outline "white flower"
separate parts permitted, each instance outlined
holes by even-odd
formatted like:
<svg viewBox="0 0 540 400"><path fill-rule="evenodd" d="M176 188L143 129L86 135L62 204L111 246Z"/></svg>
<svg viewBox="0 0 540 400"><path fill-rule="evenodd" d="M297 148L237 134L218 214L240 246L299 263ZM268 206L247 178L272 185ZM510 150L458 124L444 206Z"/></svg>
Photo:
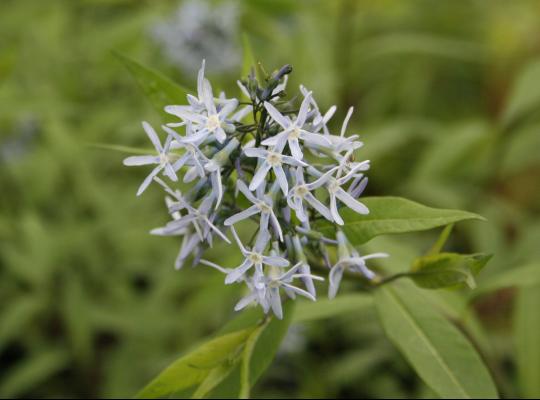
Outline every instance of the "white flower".
<svg viewBox="0 0 540 400"><path fill-rule="evenodd" d="M304 99L302 103L296 119L292 121L287 117L283 115L269 102L265 102L264 105L269 114L275 122L279 124L284 130L272 137L264 140L261 144L269 146L274 146L275 151L281 152L287 142L292 156L298 160L303 160L303 154L298 140L302 140L307 145L330 146L330 141L323 135L306 131L303 127L305 124L311 99L311 92Z"/></svg>
<svg viewBox="0 0 540 400"><path fill-rule="evenodd" d="M334 171L330 171L323 175L313 182L309 183L306 183L304 177L304 168L298 167L295 172L295 186L290 191L287 197L287 203L291 209L295 210L297 216L300 221L304 222L308 220L308 218L304 201L306 202L328 220L332 221L333 219L332 215L329 209L317 199L312 192L322 186L327 181L328 177Z"/></svg>
<svg viewBox="0 0 540 400"><path fill-rule="evenodd" d="M258 188L255 196L250 192L243 181L237 181L237 188L253 205L246 209L228 218L224 222L224 226L230 226L242 220L249 218L254 215L261 214L260 223L260 229L267 230L270 222L274 230L278 235L281 241L283 241L283 235L281 227L273 209L274 205L271 195L264 194L264 189L263 185Z"/></svg>
<svg viewBox="0 0 540 400"><path fill-rule="evenodd" d="M345 184L356 174L357 170L364 166L360 163L345 176L338 178L331 176L340 167L335 167L320 178L319 179L325 186L329 194L330 200L330 210L333 220L338 224L343 226L344 222L338 211L337 200L341 201L348 207L360 214L369 214L369 209L353 197L341 187Z"/></svg>
<svg viewBox="0 0 540 400"><path fill-rule="evenodd" d="M249 287L251 292L237 303L234 310L238 311L244 308L248 305L253 302L260 304L266 314L271 309L278 319L282 319L283 315L280 289L283 289L289 298L293 298L297 295L305 297L313 301L317 300L312 294L291 284L293 280L298 278L309 277L309 279L324 280L323 278L308 274L298 273L301 268L300 262L283 274L278 268L270 267L268 276L254 276Z"/></svg>
<svg viewBox="0 0 540 400"><path fill-rule="evenodd" d="M338 231L336 236L338 243L338 248L339 258L337 263L332 268L329 274L329 298L333 299L336 295L345 270L362 274L366 279L371 280L376 276L366 265L366 260L377 258L387 258L389 255L385 253L375 253L364 256L360 256L357 250L352 247L343 233L344 232Z"/></svg>
<svg viewBox="0 0 540 400"><path fill-rule="evenodd" d="M307 164L298 159L290 156L287 156L275 151L256 148L244 148L244 153L249 157L256 157L264 160L260 164L250 184L249 189L253 191L263 184L268 173L272 169L282 191L285 196L288 194L288 184L287 177L283 169L283 164L294 166L307 166Z"/></svg>
<svg viewBox="0 0 540 400"><path fill-rule="evenodd" d="M123 163L127 166L136 166L156 164L157 165L141 184L137 192L137 196L141 195L146 189L155 177L163 170L170 179L174 181L178 180L174 169L171 164L171 160L169 152L172 138L169 134L163 146L162 145L154 129L146 122L142 123L144 129L155 148L158 154L157 156L152 155L132 156L124 159Z"/></svg>
<svg viewBox="0 0 540 400"><path fill-rule="evenodd" d="M179 219L174 219L166 224L164 227L154 229L151 233L157 235L165 236L182 234L191 226L195 231L199 237L201 242L205 240L209 240L209 235L213 232L219 236L228 243L230 243L229 239L222 233L220 229L213 224L214 215L209 214L216 197L212 194L208 194L201 202L198 208L186 203L185 208L188 213Z"/></svg>
<svg viewBox="0 0 540 400"><path fill-rule="evenodd" d="M165 111L182 119L186 123L191 122L195 129L195 133L183 138L184 143L192 142L191 143L204 141L208 137L212 135L218 142L223 143L227 137L225 130L233 126L227 121L229 116L238 106L238 99L218 99L218 108L216 106L211 85L209 81L204 78L204 61L198 76L198 99L192 96L188 98L192 105L191 107L181 106L169 106L165 107Z"/></svg>
<svg viewBox="0 0 540 400"><path fill-rule="evenodd" d="M175 172L179 170L186 165L192 166L201 178L205 176L205 170L203 165L209 161L199 148L202 141L197 142L193 142L182 137L175 131L169 127L165 125L161 127L172 136L175 140L171 146L171 148L179 149L183 148L186 152L172 165ZM191 123L186 125L186 133L188 138L194 134Z"/></svg>
<svg viewBox="0 0 540 400"><path fill-rule="evenodd" d="M263 265L266 265L278 267L287 267L291 263L282 257L278 256L266 256L262 254L267 245L270 238L270 233L266 230L260 230L255 244L251 250L246 249L241 242L233 226L231 230L236 241L245 259L242 264L231 271L227 276L225 280L226 285L237 281L244 276L245 273L254 266L256 270L254 274L260 276L264 275L263 270Z"/></svg>

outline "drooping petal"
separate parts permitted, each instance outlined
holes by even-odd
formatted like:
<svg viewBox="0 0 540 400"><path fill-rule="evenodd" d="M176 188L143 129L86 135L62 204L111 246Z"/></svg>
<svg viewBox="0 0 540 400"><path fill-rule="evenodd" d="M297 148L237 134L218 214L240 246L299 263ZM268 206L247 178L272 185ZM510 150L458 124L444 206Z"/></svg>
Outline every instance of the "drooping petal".
<svg viewBox="0 0 540 400"><path fill-rule="evenodd" d="M305 97L301 104L299 112L296 121L296 126L301 127L303 126L306 120L308 113L309 106L312 98L312 95L310 91Z"/></svg>
<svg viewBox="0 0 540 400"><path fill-rule="evenodd" d="M303 159L303 153L299 144L299 143L298 139L294 138L289 138L288 141L292 156L296 159L300 161Z"/></svg>
<svg viewBox="0 0 540 400"><path fill-rule="evenodd" d="M329 291L328 295L330 299L334 299L336 295L343 275L344 269L341 265L338 264L333 267L332 268L329 274Z"/></svg>
<svg viewBox="0 0 540 400"><path fill-rule="evenodd" d="M288 194L288 183L286 175L283 169L280 165L273 167L273 170L276 176L277 181L282 191L285 196Z"/></svg>
<svg viewBox="0 0 540 400"><path fill-rule="evenodd" d="M335 193L336 197L340 200L351 209L360 214L364 215L369 214L369 210L366 206L355 199L347 192L340 187Z"/></svg>
<svg viewBox="0 0 540 400"><path fill-rule="evenodd" d="M330 195L330 210L333 218L335 222L339 225L344 225L344 222L338 211L337 206L336 194L332 193Z"/></svg>
<svg viewBox="0 0 540 400"><path fill-rule="evenodd" d="M255 174L250 184L249 188L251 191L255 191L263 182L266 177L266 176L271 168L271 165L265 161L259 168Z"/></svg>
<svg viewBox="0 0 540 400"><path fill-rule="evenodd" d="M291 126L291 121L285 116L280 113L271 103L265 101L264 105L267 111L274 121L278 123L280 125L285 129L286 129Z"/></svg>
<svg viewBox="0 0 540 400"><path fill-rule="evenodd" d="M281 298L279 294L279 288L270 288L269 292L270 304L271 308L275 315L278 319L283 319L283 313L281 301Z"/></svg>
<svg viewBox="0 0 540 400"><path fill-rule="evenodd" d="M161 143L157 134L153 128L148 122L144 121L143 120L142 125L144 130L154 146L158 153L162 153L163 149Z"/></svg>
<svg viewBox="0 0 540 400"><path fill-rule="evenodd" d="M138 166L154 164L159 164L160 160L160 158L155 156L149 155L143 155L139 156L130 156L123 160L123 164L126 166Z"/></svg>
<svg viewBox="0 0 540 400"><path fill-rule="evenodd" d="M311 193L307 193L304 198L310 205L329 221L333 221L333 218L331 213L329 209L324 205Z"/></svg>
<svg viewBox="0 0 540 400"><path fill-rule="evenodd" d="M229 226L230 226L236 223L245 219L247 219L261 211L259 209L255 204L247 209L240 212L228 218L224 221L224 225Z"/></svg>
<svg viewBox="0 0 540 400"><path fill-rule="evenodd" d="M147 176L140 186L137 192L137 196L139 196L145 191L152 181L155 176L162 170L162 166L158 165L157 167L153 169L151 173Z"/></svg>
<svg viewBox="0 0 540 400"><path fill-rule="evenodd" d="M231 284L237 281L253 266L253 262L249 261L251 260L246 259L240 266L234 269L226 275L225 284Z"/></svg>
<svg viewBox="0 0 540 400"><path fill-rule="evenodd" d="M282 267L282 268L286 267L290 265L289 261L279 256L263 256L263 263L267 265L278 267Z"/></svg>

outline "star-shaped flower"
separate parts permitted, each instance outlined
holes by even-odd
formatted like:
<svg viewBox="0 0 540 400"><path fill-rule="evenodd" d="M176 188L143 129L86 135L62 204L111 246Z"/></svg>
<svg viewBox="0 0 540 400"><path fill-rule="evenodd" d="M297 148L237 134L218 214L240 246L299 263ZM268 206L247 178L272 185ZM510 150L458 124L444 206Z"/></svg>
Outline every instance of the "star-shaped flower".
<svg viewBox="0 0 540 400"><path fill-rule="evenodd" d="M292 156L298 160L303 160L303 153L300 145L299 140L303 141L305 145L329 146L331 143L325 136L320 134L309 132L303 128L306 121L311 100L311 92L304 99L302 103L296 119L292 121L287 117L282 114L269 102L264 103L265 108L274 121L284 129L280 133L263 141L262 144L268 146L273 146L277 151L281 152L287 142Z"/></svg>
<svg viewBox="0 0 540 400"><path fill-rule="evenodd" d="M141 195L146 189L155 177L163 170L168 177L174 181L179 180L171 163L172 159L169 152L171 144L172 138L169 134L163 146L162 145L155 131L148 122L143 122L142 124L145 131L155 148L158 154L154 155L131 156L123 160L124 165L129 166L136 166L158 164L145 179L137 191L137 196Z"/></svg>

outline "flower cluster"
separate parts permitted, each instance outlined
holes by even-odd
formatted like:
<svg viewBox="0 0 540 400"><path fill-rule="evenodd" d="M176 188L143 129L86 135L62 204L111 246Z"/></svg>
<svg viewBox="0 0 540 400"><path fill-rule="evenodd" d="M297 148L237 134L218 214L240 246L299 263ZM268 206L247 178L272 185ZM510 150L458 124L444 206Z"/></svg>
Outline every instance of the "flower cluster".
<svg viewBox="0 0 540 400"><path fill-rule="evenodd" d="M193 256L193 264L211 266L224 274L225 284L244 283L248 293L234 308L239 310L255 302L267 312L272 310L277 317L282 318L282 291L290 298L302 296L315 301L316 296L315 281L324 279L311 273L313 269L329 270L329 297L335 297L345 269L370 281L376 276L366 265L366 259L386 256L383 252L362 257L350 244L340 227L344 222L341 211L345 207L363 215L370 212L358 199L366 186L369 161L356 161L354 152L362 146L357 135L347 135L347 126L352 114L352 107L348 112L338 135L331 134L328 124L336 110L335 105L323 114L310 91L301 85L301 103L297 109L294 100L286 101L287 76L293 69L287 65L263 79L257 79L254 71L238 84L245 101L227 97L223 92L215 97L211 84L205 77L205 62L198 74L196 95L187 95L187 105L168 105L164 110L176 119L162 126L165 139L161 141L157 132L145 121L142 126L156 149L156 154L129 157L123 161L128 166L155 165L136 193L142 194L152 182L162 187L166 194L166 204L172 220L151 233L159 235L178 235L183 239L175 268L181 268L189 257ZM218 238L232 245L231 236L243 257L242 263L232 269L201 258L204 252ZM242 242L238 233L248 221L255 221L251 242ZM336 238L324 237L315 227L324 223L335 227ZM329 247L337 247L338 260L332 265Z"/></svg>

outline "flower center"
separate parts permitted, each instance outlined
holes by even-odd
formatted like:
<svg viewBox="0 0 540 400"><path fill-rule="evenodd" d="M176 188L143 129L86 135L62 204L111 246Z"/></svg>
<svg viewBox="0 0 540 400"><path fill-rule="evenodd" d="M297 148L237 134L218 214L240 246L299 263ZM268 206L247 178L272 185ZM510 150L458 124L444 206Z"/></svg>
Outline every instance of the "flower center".
<svg viewBox="0 0 540 400"><path fill-rule="evenodd" d="M302 198L309 193L309 191L305 185L300 185L295 188L295 195L298 197Z"/></svg>
<svg viewBox="0 0 540 400"><path fill-rule="evenodd" d="M214 131L218 128L221 127L221 123L217 114L215 114L210 116L209 116L207 120L206 127L209 131L213 132Z"/></svg>
<svg viewBox="0 0 540 400"><path fill-rule="evenodd" d="M289 139L299 139L301 131L300 128L296 127L290 132L289 137Z"/></svg>
<svg viewBox="0 0 540 400"><path fill-rule="evenodd" d="M327 185L329 192L334 193L339 189L340 189L340 186L338 182L335 178L331 178L331 179Z"/></svg>
<svg viewBox="0 0 540 400"><path fill-rule="evenodd" d="M257 253L252 252L252 253L249 254L248 259L255 264L262 264L263 258L262 260L262 255Z"/></svg>
<svg viewBox="0 0 540 400"><path fill-rule="evenodd" d="M270 205L262 201L257 204L257 205L259 209L260 209L262 213L271 213L272 209L272 207L270 207Z"/></svg>
<svg viewBox="0 0 540 400"><path fill-rule="evenodd" d="M169 162L169 158L168 154L166 154L162 153L164 154L160 154L160 165L163 166Z"/></svg>
<svg viewBox="0 0 540 400"><path fill-rule="evenodd" d="M277 166L281 165L282 161L282 155L278 153L273 152L269 152L267 158L267 162L272 166Z"/></svg>

